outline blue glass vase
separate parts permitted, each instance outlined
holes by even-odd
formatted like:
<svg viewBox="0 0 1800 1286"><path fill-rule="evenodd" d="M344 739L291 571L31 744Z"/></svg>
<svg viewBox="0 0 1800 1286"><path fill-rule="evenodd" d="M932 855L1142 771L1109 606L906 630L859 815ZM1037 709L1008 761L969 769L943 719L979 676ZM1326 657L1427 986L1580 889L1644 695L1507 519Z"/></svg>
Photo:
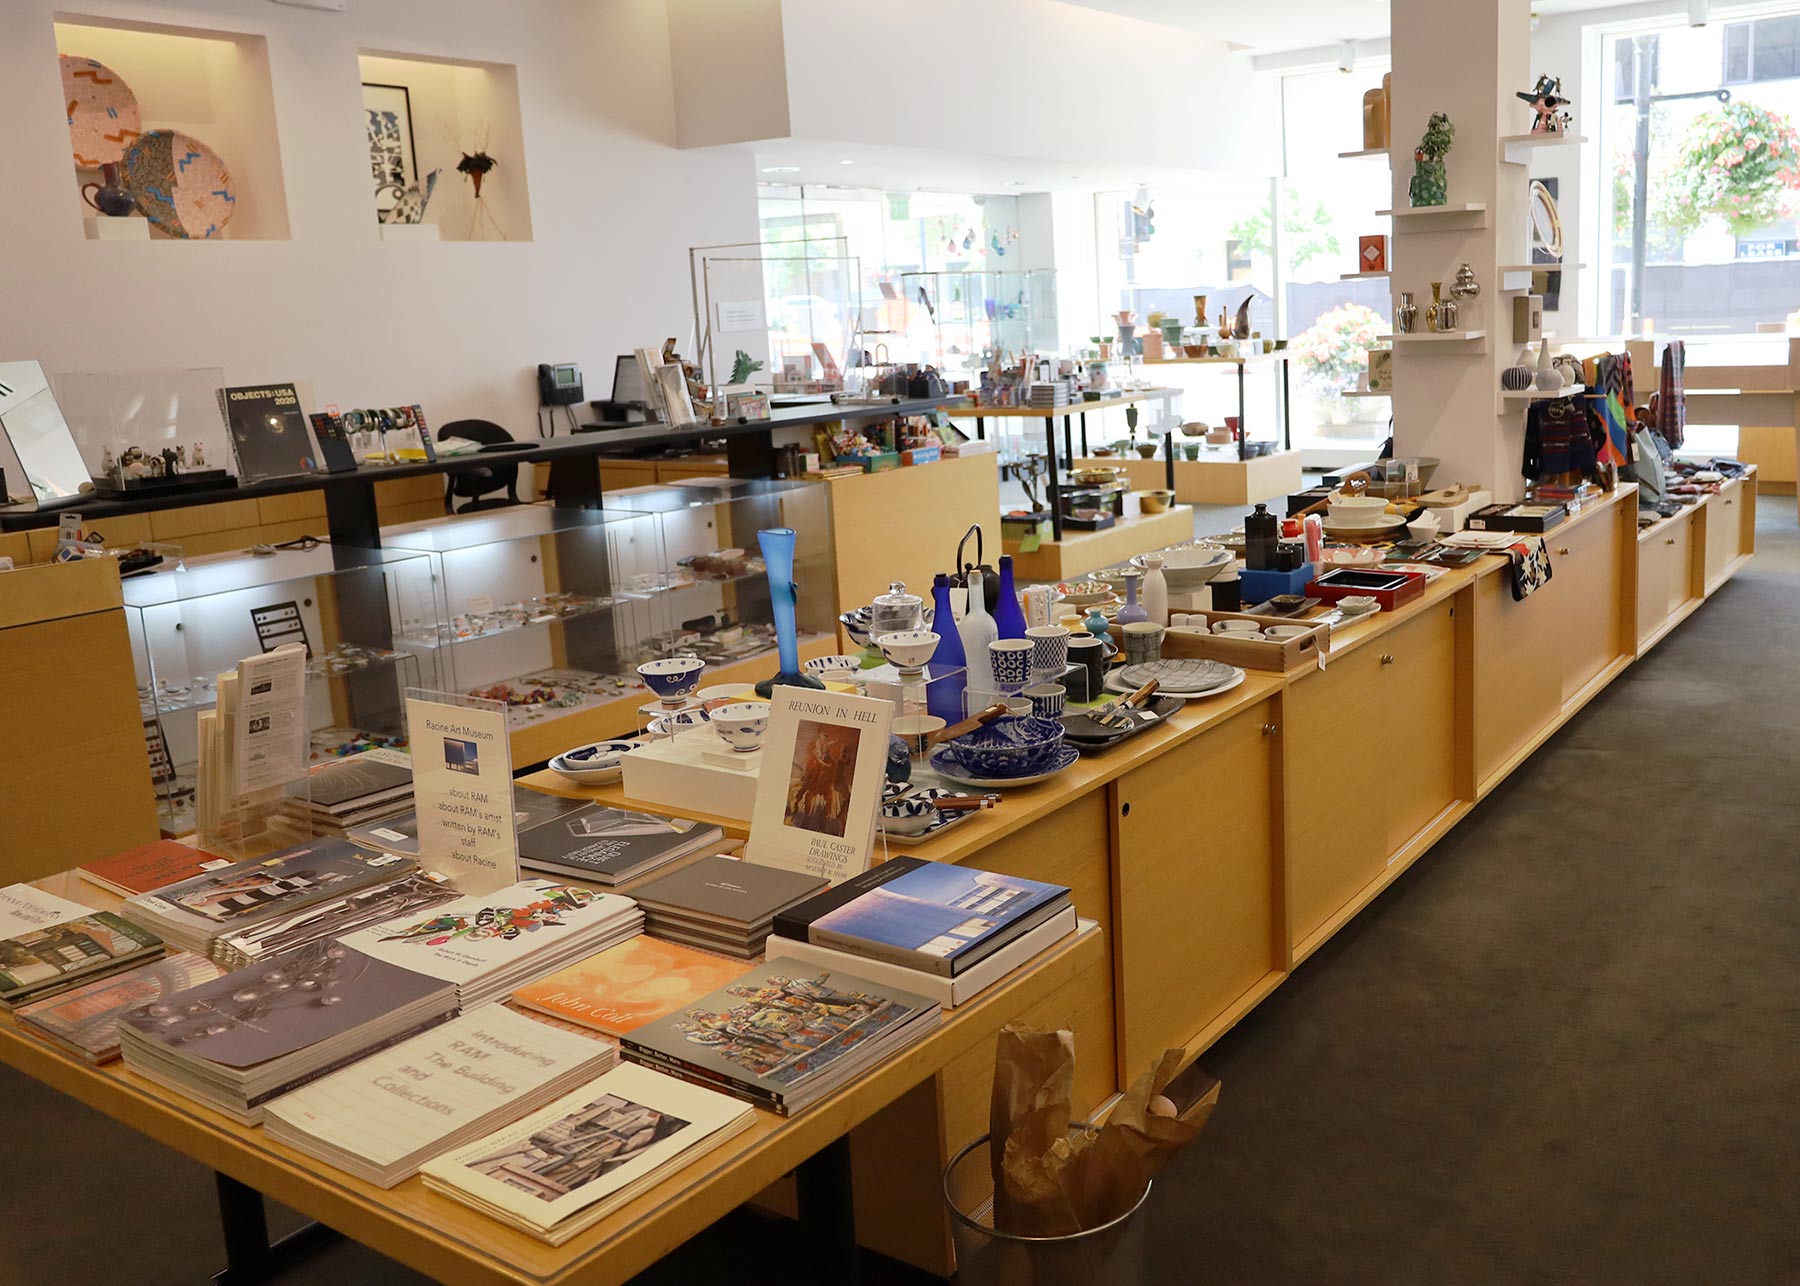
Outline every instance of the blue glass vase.
<svg viewBox="0 0 1800 1286"><path fill-rule="evenodd" d="M758 540L765 562L778 648L778 673L771 678L759 682L755 689L758 695L767 698L778 685L823 690L823 682L801 671L798 653L797 620L797 584L793 581L796 534L793 529L778 528L759 531Z"/></svg>
<svg viewBox="0 0 1800 1286"><path fill-rule="evenodd" d="M1015 590L1013 558L1009 555L1002 555L999 560L1000 591L998 601L993 610L993 614L1001 639L1022 639L1026 637L1027 624Z"/></svg>

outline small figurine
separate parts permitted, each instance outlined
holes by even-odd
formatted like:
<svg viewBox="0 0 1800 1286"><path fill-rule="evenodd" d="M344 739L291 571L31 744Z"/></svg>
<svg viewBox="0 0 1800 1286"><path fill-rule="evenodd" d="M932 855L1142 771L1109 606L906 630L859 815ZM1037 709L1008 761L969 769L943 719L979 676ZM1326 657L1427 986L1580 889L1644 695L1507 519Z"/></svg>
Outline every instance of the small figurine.
<svg viewBox="0 0 1800 1286"><path fill-rule="evenodd" d="M164 448L158 457L162 466L161 472L164 476L171 477L178 476L181 470L178 456L176 450L169 448Z"/></svg>
<svg viewBox="0 0 1800 1286"><path fill-rule="evenodd" d="M1455 129L1444 112L1431 114L1426 131L1415 151L1415 172L1409 184L1409 203L1414 208L1445 205L1447 198L1447 170L1445 159L1453 144Z"/></svg>
<svg viewBox="0 0 1800 1286"><path fill-rule="evenodd" d="M159 455L148 457L148 472L151 477L164 477L166 467L163 457Z"/></svg>
<svg viewBox="0 0 1800 1286"><path fill-rule="evenodd" d="M1534 109L1535 117L1529 133L1534 134L1559 135L1564 134L1571 120L1570 114L1562 110L1570 101L1561 95L1561 83L1559 78L1545 74L1540 76L1533 90L1516 92L1516 96Z"/></svg>
<svg viewBox="0 0 1800 1286"><path fill-rule="evenodd" d="M113 476L117 469L117 463L110 445L103 447L102 466L102 474L106 476Z"/></svg>
<svg viewBox="0 0 1800 1286"><path fill-rule="evenodd" d="M183 472L187 467L187 453L185 444L177 444L175 449L176 463Z"/></svg>
<svg viewBox="0 0 1800 1286"><path fill-rule="evenodd" d="M192 464L195 469L200 469L206 467L203 444L196 442L193 449Z"/></svg>

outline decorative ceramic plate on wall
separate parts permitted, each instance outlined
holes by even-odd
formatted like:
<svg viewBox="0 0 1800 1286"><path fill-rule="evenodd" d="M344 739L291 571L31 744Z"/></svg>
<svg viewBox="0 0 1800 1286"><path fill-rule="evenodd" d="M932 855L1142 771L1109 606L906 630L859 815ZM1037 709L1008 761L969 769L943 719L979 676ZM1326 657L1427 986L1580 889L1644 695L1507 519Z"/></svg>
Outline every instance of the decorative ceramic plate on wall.
<svg viewBox="0 0 1800 1286"><path fill-rule="evenodd" d="M231 177L223 161L206 144L182 132L159 129L144 134L125 153L125 183L137 197L144 214L168 235L179 238L205 239L218 236L236 209Z"/></svg>
<svg viewBox="0 0 1800 1286"><path fill-rule="evenodd" d="M127 148L142 136L140 106L132 90L117 74L96 60L63 54L59 58L74 160L78 167L94 169L123 160Z"/></svg>

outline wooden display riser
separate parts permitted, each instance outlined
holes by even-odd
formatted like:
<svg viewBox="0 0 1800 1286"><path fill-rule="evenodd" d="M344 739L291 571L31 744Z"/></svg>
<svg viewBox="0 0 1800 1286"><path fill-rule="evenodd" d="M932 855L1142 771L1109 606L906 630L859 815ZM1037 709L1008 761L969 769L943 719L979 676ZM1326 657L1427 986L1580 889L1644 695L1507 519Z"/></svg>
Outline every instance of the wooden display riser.
<svg viewBox="0 0 1800 1286"><path fill-rule="evenodd" d="M1078 578L1088 573L1123 562L1132 555L1190 540L1194 537L1194 511L1190 506L1177 504L1162 514L1149 515L1137 514L1120 518L1112 528L1095 532L1065 531L1061 541L1043 541L1037 549L1025 554L1016 540L1003 540L1002 551L1013 557L1016 578L1022 581L1060 581Z"/></svg>
<svg viewBox="0 0 1800 1286"><path fill-rule="evenodd" d="M1203 453L1198 460L1175 460L1175 500L1187 504L1250 504L1266 501L1303 489L1301 462L1299 451L1285 451L1241 461L1227 452ZM1077 459L1075 467L1123 467L1133 490L1161 489L1167 486L1165 463L1160 459L1145 460L1135 456L1106 458L1088 457Z"/></svg>

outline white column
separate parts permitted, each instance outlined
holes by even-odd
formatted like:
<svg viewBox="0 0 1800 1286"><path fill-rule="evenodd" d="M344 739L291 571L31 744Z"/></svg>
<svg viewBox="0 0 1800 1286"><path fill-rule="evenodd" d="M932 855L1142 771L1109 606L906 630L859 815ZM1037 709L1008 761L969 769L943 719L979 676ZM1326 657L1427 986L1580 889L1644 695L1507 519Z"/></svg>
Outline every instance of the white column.
<svg viewBox="0 0 1800 1286"><path fill-rule="evenodd" d="M1432 282L1442 282L1445 298L1459 264L1470 262L1482 287L1479 298L1459 302L1458 329L1486 333L1479 340L1395 341L1394 365L1395 455L1439 457L1438 484L1465 482L1493 489L1496 501L1519 498L1524 484L1520 472L1526 403L1499 399L1499 372L1513 362L1512 293L1503 292L1500 265L1526 261L1526 168L1504 162L1500 137L1527 130L1530 110L1513 95L1532 86L1529 64L1529 0L1392 0L1393 100L1393 209L1405 211L1414 168L1413 151L1433 112L1446 112L1457 133L1448 159L1448 207L1481 204L1481 212L1395 216L1390 259L1390 283L1397 310L1400 292L1410 290L1419 308L1418 333L1424 334Z"/></svg>

